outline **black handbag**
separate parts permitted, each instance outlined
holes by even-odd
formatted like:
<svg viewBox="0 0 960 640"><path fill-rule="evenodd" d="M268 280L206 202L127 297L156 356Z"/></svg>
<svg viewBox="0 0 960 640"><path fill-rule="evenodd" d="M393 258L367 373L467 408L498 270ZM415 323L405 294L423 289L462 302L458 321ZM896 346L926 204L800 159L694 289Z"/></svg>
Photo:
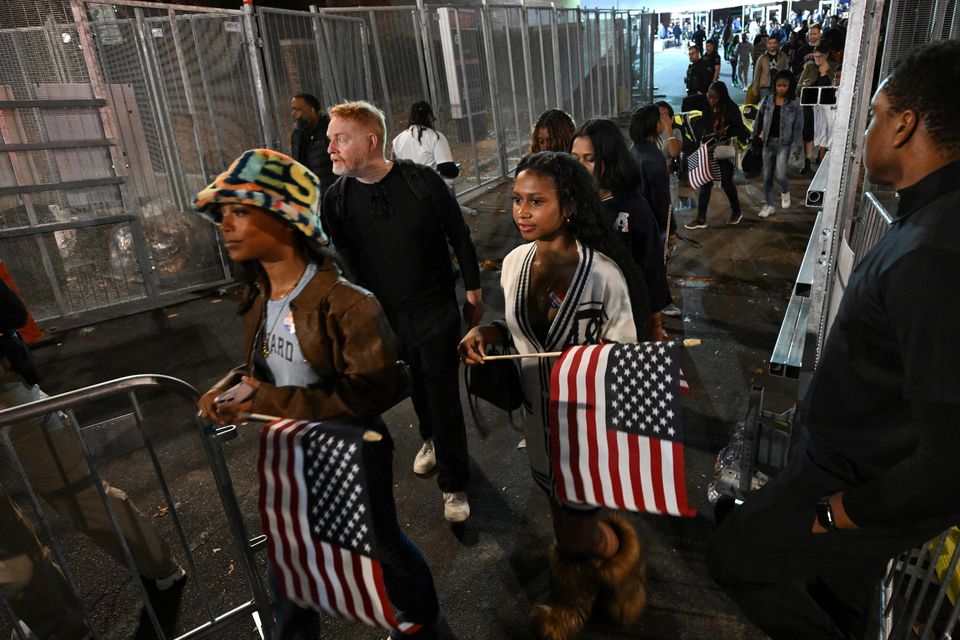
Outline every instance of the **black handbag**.
<svg viewBox="0 0 960 640"><path fill-rule="evenodd" d="M474 406L473 402L474 398L482 399L505 411L511 412L522 407L525 401L522 390L519 366L516 360L494 360L478 365L464 367L464 379L472 410Z"/></svg>

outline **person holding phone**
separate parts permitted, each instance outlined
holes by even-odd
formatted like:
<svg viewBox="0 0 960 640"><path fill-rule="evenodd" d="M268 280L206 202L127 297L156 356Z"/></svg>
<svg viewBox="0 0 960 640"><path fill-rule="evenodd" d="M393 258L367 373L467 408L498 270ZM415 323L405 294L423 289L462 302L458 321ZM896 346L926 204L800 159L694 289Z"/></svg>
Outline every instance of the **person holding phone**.
<svg viewBox="0 0 960 640"><path fill-rule="evenodd" d="M245 362L214 385L199 401L200 415L222 424L241 419L250 413L323 421L341 420L380 433L384 439L370 448L367 483L388 596L398 611L398 621L420 624L419 631L404 638L435 639L439 606L430 570L418 549L401 531L396 516L392 475L393 441L380 415L406 393L406 370L397 360L397 341L375 296L350 282L342 273L337 255L325 247L328 241L318 214L319 179L303 165L281 153L266 149L248 150L194 199L193 210L218 224L228 256L242 266L245 293L240 306ZM285 639L318 638L319 616L282 596L273 579L277 637Z"/></svg>

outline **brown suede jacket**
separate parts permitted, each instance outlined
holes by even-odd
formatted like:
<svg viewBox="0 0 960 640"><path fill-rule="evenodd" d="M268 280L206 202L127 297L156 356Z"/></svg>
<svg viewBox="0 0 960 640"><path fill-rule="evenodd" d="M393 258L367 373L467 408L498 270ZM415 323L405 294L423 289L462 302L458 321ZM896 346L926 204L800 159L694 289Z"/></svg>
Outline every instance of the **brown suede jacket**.
<svg viewBox="0 0 960 640"><path fill-rule="evenodd" d="M252 413L295 419L323 420L375 417L395 404L403 386L397 362L398 356L397 342L380 305L373 294L348 282L330 260L326 260L298 296L290 302L297 339L304 356L322 381L312 387L279 387L263 382L254 397ZM252 375L254 348L259 348L258 336L263 324L265 298L262 291L243 318L246 364L236 368L216 384L214 388L225 389L239 382L242 375Z"/></svg>

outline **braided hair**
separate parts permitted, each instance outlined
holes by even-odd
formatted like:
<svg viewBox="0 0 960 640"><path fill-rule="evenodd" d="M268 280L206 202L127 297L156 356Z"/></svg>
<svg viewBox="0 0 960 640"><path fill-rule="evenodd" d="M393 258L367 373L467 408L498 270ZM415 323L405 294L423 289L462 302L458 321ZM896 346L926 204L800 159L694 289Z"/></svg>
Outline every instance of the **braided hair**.
<svg viewBox="0 0 960 640"><path fill-rule="evenodd" d="M418 143L422 141L422 135L425 128L434 129L435 116L429 103L425 101L419 101L414 103L411 107L410 115L408 125L410 127L416 126L418 129Z"/></svg>

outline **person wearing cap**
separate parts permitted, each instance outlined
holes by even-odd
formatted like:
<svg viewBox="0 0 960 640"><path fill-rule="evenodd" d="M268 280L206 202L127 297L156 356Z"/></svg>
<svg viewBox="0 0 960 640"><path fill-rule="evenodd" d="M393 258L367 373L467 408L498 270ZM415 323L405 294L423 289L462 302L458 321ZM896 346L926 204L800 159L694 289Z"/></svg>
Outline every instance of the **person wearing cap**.
<svg viewBox="0 0 960 640"><path fill-rule="evenodd" d="M245 362L214 385L198 402L201 415L222 424L250 413L323 421L341 419L383 435L382 446L373 446L366 467L371 514L389 600L398 610L398 621L419 625L418 631L403 638L435 639L439 606L430 570L418 549L402 532L396 519L392 475L392 439L380 415L404 394L403 374L398 364L397 342L374 295L346 280L336 254L325 246L328 240L318 215L319 178L303 165L282 153L266 149L248 150L194 199L193 210L218 224L228 256L242 266L245 293L240 305ZM319 634L319 615L274 592L279 638L316 638ZM251 387L253 397L232 405L217 404L216 398L240 381Z"/></svg>

